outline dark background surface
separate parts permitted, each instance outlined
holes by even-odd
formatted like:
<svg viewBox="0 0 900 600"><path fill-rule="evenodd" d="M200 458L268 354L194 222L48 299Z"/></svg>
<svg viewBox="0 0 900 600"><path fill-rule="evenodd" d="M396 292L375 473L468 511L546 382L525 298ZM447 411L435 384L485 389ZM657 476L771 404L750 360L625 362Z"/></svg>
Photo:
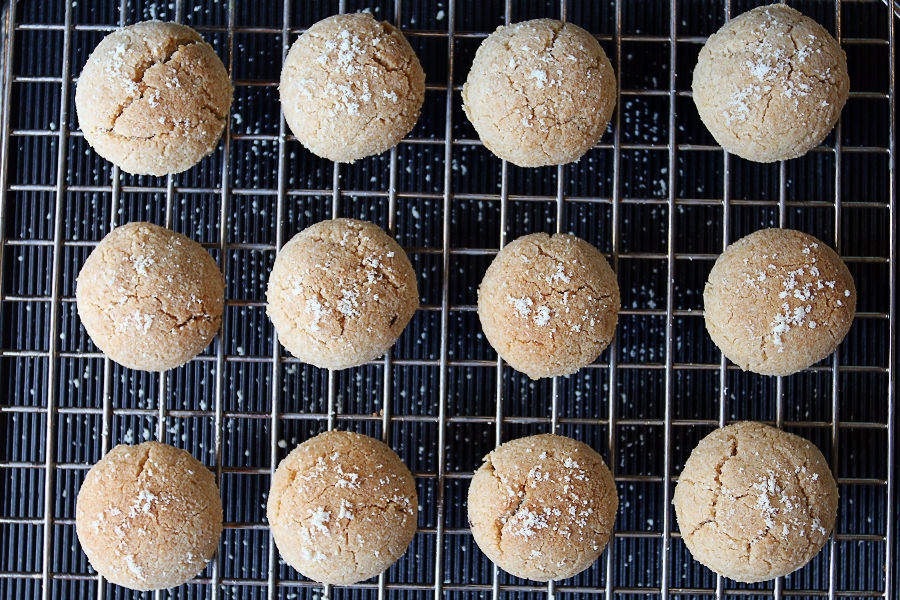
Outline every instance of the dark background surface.
<svg viewBox="0 0 900 600"><path fill-rule="evenodd" d="M284 49L306 26L341 9L337 2L243 2L78 2L17 2L10 63L5 161L0 330L0 598L31 598L41 595L44 565L51 597L141 596L99 581L77 544L73 523L76 492L87 469L113 444L157 438L190 451L220 475L227 524L217 557L196 582L163 593L163 597L318 598L324 591L272 557L263 511L272 468L295 444L332 425L388 438L418 479L421 528L407 554L378 581L328 591L333 598L389 598L476 597L547 595L547 586L496 573L467 530L464 501L469 476L497 441L496 416L501 415L500 441L555 429L593 445L614 469L620 500L616 537L594 567L554 586L559 599L593 595L690 597L716 594L716 577L692 560L678 536L673 510L664 511L677 475L695 443L723 420L760 419L810 438L823 450L838 478L841 500L835 539L807 567L773 584L721 583L724 596L884 595L885 569L897 564L896 517L891 560L886 560L888 496L890 285L891 212L889 12L881 2L842 2L809 1L789 3L841 35L848 58L853 91L839 127L818 150L784 165L758 165L722 153L701 124L689 96L691 70L704 39L725 21L725 1L511 2L346 1L346 12L370 7L376 16L398 23L423 62L428 88L420 122L397 150L339 167L308 153L281 127L276 85ZM196 167L171 179L118 174L83 142L74 112L74 80L94 46L113 27L154 17L193 25L216 48L236 82L230 131L217 150ZM567 19L598 35L622 80L619 107L602 142L578 162L558 169L506 168L482 146L460 108L459 89L482 37L500 24L542 16L560 18L562 5ZM273 342L263 294L277 244L312 223L336 215L369 219L394 232L417 268L422 305L388 359L330 375L287 357ZM762 227L780 224L813 233L844 255L859 288L859 316L836 357L782 381L721 367L721 356L704 331L701 292L707 273L724 244ZM104 360L77 321L74 279L88 252L113 226L133 220L154 220L204 243L225 270L228 304L222 332L200 358L163 376L132 371ZM497 362L473 311L478 283L502 238L558 229L580 235L606 252L619 275L623 307L615 342L592 366L573 376L535 383ZM760 3L730 1L732 17Z"/></svg>

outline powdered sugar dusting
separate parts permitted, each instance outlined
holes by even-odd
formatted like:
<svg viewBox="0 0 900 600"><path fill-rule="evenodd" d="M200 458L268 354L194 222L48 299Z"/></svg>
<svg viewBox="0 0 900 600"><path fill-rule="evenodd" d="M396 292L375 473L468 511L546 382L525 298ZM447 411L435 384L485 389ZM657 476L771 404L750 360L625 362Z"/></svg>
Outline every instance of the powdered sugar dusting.
<svg viewBox="0 0 900 600"><path fill-rule="evenodd" d="M780 9L767 8L763 13L765 18L759 28L759 37L742 48L748 57L739 67L746 76L746 83L732 91L724 113L727 124L740 123L748 120L757 103L766 97L779 96L793 101L794 106L799 109L801 99L811 96L816 90L808 81L812 77L806 75L803 67L811 56L822 53L822 42L815 36L810 35L800 40L788 34L793 40L793 50L786 50L783 41L784 35L773 33L779 30L783 17ZM830 81L833 76L832 69L827 68L818 75L824 81Z"/></svg>
<svg viewBox="0 0 900 600"><path fill-rule="evenodd" d="M327 525L330 521L331 517L331 513L321 506L318 506L317 508L309 510L309 516L308 527L316 531L327 534L329 533Z"/></svg>
<svg viewBox="0 0 900 600"><path fill-rule="evenodd" d="M141 567L137 565L134 559L134 555L124 555L124 560L126 565L129 570L138 580L143 581L147 580Z"/></svg>
<svg viewBox="0 0 900 600"><path fill-rule="evenodd" d="M361 314L359 310L360 304L360 295L357 289L350 288L340 289L341 298L337 301L336 306L337 310L346 317L357 317Z"/></svg>
<svg viewBox="0 0 900 600"><path fill-rule="evenodd" d="M775 517L778 511L772 504L770 498L775 495L777 489L777 485L774 472L768 469L767 476L752 484L752 488L757 491L756 506L763 516L766 528L770 529L775 526Z"/></svg>
<svg viewBox="0 0 900 600"><path fill-rule="evenodd" d="M532 312L531 309L533 302L530 297L525 297L517 298L507 294L506 299L509 304L512 305L517 316L522 317L526 317Z"/></svg>
<svg viewBox="0 0 900 600"><path fill-rule="evenodd" d="M548 82L547 71L540 69L533 69L528 76L529 79L534 81L537 87L543 89Z"/></svg>
<svg viewBox="0 0 900 600"><path fill-rule="evenodd" d="M819 245L812 243L804 247L800 252L807 258L807 263L794 269L790 270L781 277L782 289L778 294L780 299L784 300L780 307L780 312L775 314L771 323L771 339L773 344L777 346L779 352L784 352L783 339L785 334L793 328L805 326L809 329L815 329L818 325L817 321L807 320L807 316L812 312L812 303L816 301L820 291L834 289L836 282L831 280L823 280L819 269L816 265L818 259L810 252Z"/></svg>
<svg viewBox="0 0 900 600"><path fill-rule="evenodd" d="M508 529L513 535L517 535L525 537L532 537L540 530L548 527L548 522L545 513L540 513L532 510L524 509L514 514L507 522Z"/></svg>
<svg viewBox="0 0 900 600"><path fill-rule="evenodd" d="M548 324L552 315L552 311L548 306L542 305L535 305L534 301L528 296L517 297L507 294L505 299L512 307L517 317L530 319L536 327L542 327Z"/></svg>
<svg viewBox="0 0 900 600"><path fill-rule="evenodd" d="M144 489L141 489L129 509L128 517L132 518L136 516L138 512L146 514L149 514L153 503L159 500L158 496Z"/></svg>
<svg viewBox="0 0 900 600"><path fill-rule="evenodd" d="M311 315L311 319L306 326L309 331L314 332L321 330L320 323L323 318L327 316L328 312L319 300L318 298L308 298L305 303L306 312Z"/></svg>
<svg viewBox="0 0 900 600"><path fill-rule="evenodd" d="M546 306L539 306L536 311L536 313L533 320L535 325L539 327L545 326L550 320L551 313L550 309Z"/></svg>
<svg viewBox="0 0 900 600"><path fill-rule="evenodd" d="M114 326L116 333L124 333L133 330L146 334L149 330L153 323L154 319L154 315L145 313L138 308L121 319L114 321Z"/></svg>

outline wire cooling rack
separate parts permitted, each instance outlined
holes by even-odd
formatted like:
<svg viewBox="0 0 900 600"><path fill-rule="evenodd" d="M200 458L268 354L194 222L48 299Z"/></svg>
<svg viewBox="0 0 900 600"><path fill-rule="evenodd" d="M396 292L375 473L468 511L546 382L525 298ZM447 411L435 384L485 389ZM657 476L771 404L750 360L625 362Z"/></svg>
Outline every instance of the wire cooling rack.
<svg viewBox="0 0 900 600"><path fill-rule="evenodd" d="M885 3L858 1L791 2L830 29L846 48L853 88L841 122L823 145L801 159L773 165L752 164L722 152L704 129L690 100L690 72L706 36L754 2L625 0L596 2L423 1L302 2L104 2L14 1L3 22L0 164L0 364L2 451L0 458L0 598L148 597L109 584L91 570L74 533L74 501L85 471L116 443L158 439L187 449L213 469L222 487L226 525L217 556L194 582L155 597L453 599L532 597L896 597L897 515L894 479L896 222L895 205L895 24ZM840 512L834 536L807 568L773 582L745 586L717 577L691 559L678 535L670 504L674 481L694 444L714 427L736 419L762 419L810 438L823 449L840 484ZM216 152L187 173L168 178L134 177L120 172L87 148L73 111L75 80L92 48L113 28L149 18L181 21L198 29L222 57L236 84L232 119ZM414 472L420 497L419 530L406 556L377 580L334 590L308 582L279 560L264 520L265 496L275 464L298 442L331 426L356 430L388 440ZM520 169L495 159L482 145L460 109L460 88L479 42L498 25L540 16L566 18L596 34L616 67L620 91L613 123L601 142L577 163L557 168ZM391 354L364 367L333 373L303 365L282 352L264 310L264 286L277 249L302 227L331 216L355 216L382 224L406 248L418 273L422 305ZM847 340L832 358L787 379L741 373L723 359L703 329L701 291L711 263L727 244L758 228L777 225L803 229L834 245L846 259L859 289L859 313ZM549 430L576 437L602 452L614 473L620 499L615 535L601 559L580 576L540 585L501 573L478 551L466 526L465 491L480 458L500 441ZM203 355L182 368L160 375L129 371L110 362L90 343L77 319L73 280L91 248L114 226L139 219L165 224L205 244L227 274L226 310L222 332ZM310 155L294 140L280 115L276 86L282 60L297 34L325 15L366 8L400 25L423 62L428 82L422 118L407 140L383 155L339 166ZM570 231L601 247L618 273L624 304L615 341L597 362L573 376L534 383L500 363L480 332L475 308L477 284L499 245L532 231Z"/></svg>

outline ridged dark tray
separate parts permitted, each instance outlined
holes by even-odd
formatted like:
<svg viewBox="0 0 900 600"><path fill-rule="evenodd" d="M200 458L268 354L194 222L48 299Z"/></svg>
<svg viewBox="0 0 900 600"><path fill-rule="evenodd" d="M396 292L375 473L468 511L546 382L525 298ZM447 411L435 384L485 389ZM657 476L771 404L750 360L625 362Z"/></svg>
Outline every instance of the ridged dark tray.
<svg viewBox="0 0 900 600"><path fill-rule="evenodd" d="M875 1L791 1L841 39L848 57L853 91L840 124L819 149L785 164L757 165L725 154L702 127L689 94L691 71L703 41L726 20L760 2L709 0L558 2L375 0L369 2L101 1L15 1L3 20L0 161L0 491L0 598L141 597L98 578L78 546L73 523L76 493L87 469L115 444L157 438L187 449L215 470L222 486L227 524L217 557L196 581L160 595L189 598L374 598L419 599L645 597L897 597L897 499L892 471L896 413L893 288L896 284L895 25L885 4ZM675 479L694 444L717 425L737 419L763 419L810 438L823 450L839 480L841 499L836 534L809 566L776 582L746 586L718 578L692 560L680 539L669 502ZM84 143L74 110L74 81L95 44L113 27L154 17L191 24L214 45L236 82L232 120L219 149L197 167L170 179L119 174ZM408 553L382 577L356 586L324 590L278 560L263 517L271 470L295 444L331 426L386 437L417 476L421 505L419 531ZM522 169L503 164L486 150L461 111L459 91L479 42L498 25L540 16L564 17L597 34L620 76L621 94L612 125L600 144L577 163L558 168ZM388 358L333 374L298 363L274 344L264 305L265 282L277 248L300 229L333 215L370 219L392 231L409 253L418 274L423 305ZM752 231L777 224L805 230L839 248L859 288L859 315L840 352L805 372L780 380L744 373L725 363L703 329L701 292L708 270L725 245ZM579 438L601 451L615 473L620 499L615 537L599 561L582 575L547 586L499 573L475 546L466 523L465 494L471 472L498 441L551 430ZM228 305L222 333L200 358L162 376L126 370L104 359L78 323L73 297L75 275L95 243L115 225L136 219L162 223L207 245L226 273ZM399 24L424 63L428 89L420 123L394 151L339 168L304 151L281 121L276 86L283 54L303 28L332 13L365 9ZM561 230L579 234L606 252L619 275L623 309L615 342L595 364L574 376L534 383L502 364L482 336L474 308L478 282L501 242L529 232Z"/></svg>

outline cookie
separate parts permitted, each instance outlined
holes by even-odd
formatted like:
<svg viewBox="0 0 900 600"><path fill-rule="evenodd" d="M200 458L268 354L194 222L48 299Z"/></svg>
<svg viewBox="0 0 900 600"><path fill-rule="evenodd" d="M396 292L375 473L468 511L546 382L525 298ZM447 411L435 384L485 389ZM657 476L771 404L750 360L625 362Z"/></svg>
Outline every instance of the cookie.
<svg viewBox="0 0 900 600"><path fill-rule="evenodd" d="M716 33L710 37L700 52L693 76L693 99L702 120L717 142L728 151L748 160L765 163L799 157L820 143L833 128L849 95L849 80L845 55L837 41L818 23L782 3L755 8L729 21Z"/></svg>
<svg viewBox="0 0 900 600"><path fill-rule="evenodd" d="M267 516L276 545L283 559L305 576L322 583L346 585L372 578L388 568L405 552L415 533L418 513L418 499L415 484L410 471L387 445L370 437L350 432L330 431L311 438L294 449L279 465L274 475L267 505Z"/></svg>
<svg viewBox="0 0 900 600"><path fill-rule="evenodd" d="M609 540L618 505L615 483L601 456L584 443L563 436L544 434L517 439L503 444L486 456L483 464L474 474L468 493L468 516L474 538L479 547L498 567L515 576L540 581L568 578L586 569L598 558Z"/></svg>
<svg viewBox="0 0 900 600"><path fill-rule="evenodd" d="M701 440L688 459L676 485L673 502L682 539L695 559L717 573L739 582L758 582L786 575L806 565L824 546L835 523L838 501L838 492L834 478L821 452L806 439L760 423L741 422L716 430Z"/></svg>
<svg viewBox="0 0 900 600"><path fill-rule="evenodd" d="M148 371L162 371L183 365L209 345L220 326L224 305L224 281L216 262L202 246L183 235L151 223L133 222L110 231L88 257L76 279L76 300L79 317L93 343L112 360L126 367Z"/></svg>
<svg viewBox="0 0 900 600"><path fill-rule="evenodd" d="M396 341L418 307L418 295L415 273L407 256L397 243L381 229L372 223L350 219L336 219L316 223L294 236L279 252L270 275L267 291L268 311L283 346L300 360L322 368L342 369L363 364L384 354Z"/></svg>
<svg viewBox="0 0 900 600"><path fill-rule="evenodd" d="M464 110L485 146L496 155L521 167L557 165L576 161L601 138L607 128L616 102L617 86L615 73L603 49L592 35L578 26L551 19L537 19L501 27L485 39L479 47L462 92Z"/></svg>
<svg viewBox="0 0 900 600"><path fill-rule="evenodd" d="M518 238L500 250L485 274L478 291L478 313L484 333L491 345L510 366L534 379L571 374L594 361L614 337L620 303L620 296L615 274L601 253L587 242L573 235L536 233Z"/></svg>
<svg viewBox="0 0 900 600"><path fill-rule="evenodd" d="M174 587L191 580L201 572L216 550L222 530L222 504L213 474L188 452L157 442L146 442L137 446L117 445L90 469L78 493L75 524L79 542L94 569L111 582L136 590L152 590Z"/></svg>
<svg viewBox="0 0 900 600"><path fill-rule="evenodd" d="M757 231L730 245L716 261L710 273L703 293L706 330L726 357L743 369L765 375L789 375L812 365L833 353L849 331L855 314L856 292L853 279L841 258L828 246L810 235L795 230L771 228Z"/></svg>
<svg viewBox="0 0 900 600"><path fill-rule="evenodd" d="M116 30L105 37L88 58L77 83L75 102L80 127L86 140L96 152L128 173L162 176L187 170L213 151L224 130L232 101L233 89L227 72L211 46L193 29L174 23L147 21Z"/></svg>
<svg viewBox="0 0 900 600"><path fill-rule="evenodd" d="M334 15L315 23L294 42L283 65L279 89L285 118L292 132L303 145L316 155L338 162L349 162L382 152L396 145L415 125L424 100L424 73L416 55L402 33L387 22L378 22L368 13Z"/></svg>

